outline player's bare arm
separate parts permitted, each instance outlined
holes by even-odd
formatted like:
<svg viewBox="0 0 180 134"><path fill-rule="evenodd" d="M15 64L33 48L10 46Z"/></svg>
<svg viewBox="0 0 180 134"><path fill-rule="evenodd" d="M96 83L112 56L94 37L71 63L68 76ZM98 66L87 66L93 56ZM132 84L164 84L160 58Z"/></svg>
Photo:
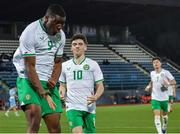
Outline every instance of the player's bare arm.
<svg viewBox="0 0 180 134"><path fill-rule="evenodd" d="M173 90L173 97L176 98L176 80L174 79L170 81L171 86L172 84Z"/></svg>
<svg viewBox="0 0 180 134"><path fill-rule="evenodd" d="M151 80L147 86L146 85L145 91L150 92L152 91L152 83Z"/></svg>
<svg viewBox="0 0 180 134"><path fill-rule="evenodd" d="M35 90L39 93L39 95L44 97L47 101L49 105L52 109L55 109L55 105L53 101L50 96L49 96L47 91L44 90L40 83L40 81L37 74L35 67L36 62L36 58L35 56L33 57L26 57L24 58L25 62L25 64L27 71L28 77Z"/></svg>
<svg viewBox="0 0 180 134"><path fill-rule="evenodd" d="M99 99L103 93L104 91L104 87L103 82L100 82L96 84L96 91L95 95L93 95L89 97L88 98L88 102L89 104L93 103Z"/></svg>
<svg viewBox="0 0 180 134"><path fill-rule="evenodd" d="M166 87L176 85L176 83L175 79L171 80L164 80L164 84Z"/></svg>
<svg viewBox="0 0 180 134"><path fill-rule="evenodd" d="M67 84L61 83L59 89L59 91L61 99L62 100L64 101L65 99L66 85Z"/></svg>
<svg viewBox="0 0 180 134"><path fill-rule="evenodd" d="M44 90L40 83L38 76L36 72L35 66L36 62L36 57L26 57L24 58L25 60L25 64L27 71L28 77L30 81L35 88L35 89L40 95L44 93Z"/></svg>
<svg viewBox="0 0 180 134"><path fill-rule="evenodd" d="M55 86L57 82L61 72L62 64L61 65L62 58L58 57L59 58L56 57L54 61L54 65L53 70L51 77L48 81L48 85L50 89L54 88L54 86Z"/></svg>
<svg viewBox="0 0 180 134"><path fill-rule="evenodd" d="M176 85L176 80L174 79L172 80L170 80L170 85Z"/></svg>

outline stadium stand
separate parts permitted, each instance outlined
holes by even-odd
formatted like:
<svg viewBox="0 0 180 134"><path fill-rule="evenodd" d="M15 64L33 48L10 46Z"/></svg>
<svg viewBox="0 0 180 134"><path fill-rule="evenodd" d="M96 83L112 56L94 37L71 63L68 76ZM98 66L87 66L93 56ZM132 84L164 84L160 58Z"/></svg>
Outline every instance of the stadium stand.
<svg viewBox="0 0 180 134"><path fill-rule="evenodd" d="M120 90L137 89L144 89L145 85L150 81L149 72L153 69L151 62L153 55L148 52L142 48L138 45L116 45L112 44L108 46L104 46L103 44L88 44L88 50L86 54L88 58L89 57L97 61L100 65L104 74L105 80L105 85L107 89L113 90L117 90L122 89ZM1 66L0 77L3 80L7 81L7 82L11 87L15 86L15 80L17 76L17 74L11 60L2 63L6 65ZM1 49L0 53L8 53L13 54L13 53L18 46L18 41L16 40L0 40L0 43ZM180 75L178 70L167 63L163 63L163 67L169 70L175 77L178 83L180 82ZM67 40L67 44L65 47L64 52L68 58L72 58L72 53L70 49L70 42L71 41ZM2 67L4 66L5 68Z"/></svg>
<svg viewBox="0 0 180 134"><path fill-rule="evenodd" d="M120 45L109 45L109 47L120 55L125 59L130 62L135 64L137 63L140 68L146 72L151 73L149 72L153 70L152 62L153 54L152 54L143 48L139 45L122 45L118 44ZM162 65L162 67L168 70L172 73L175 78L178 84L180 81L180 71L175 67L168 62L166 61L164 61Z"/></svg>
<svg viewBox="0 0 180 134"><path fill-rule="evenodd" d="M151 62L152 60L152 58L153 56L143 49L138 45L120 45L122 44L115 45L112 44L108 46L110 47L115 51L121 55L131 62Z"/></svg>
<svg viewBox="0 0 180 134"><path fill-rule="evenodd" d="M91 58L97 61L98 62L103 62L103 60L108 60L110 62L124 62L124 59L123 59L118 55L112 51L106 48L106 46L105 48L103 44L88 44L88 49L86 53L86 56ZM70 49L70 43L68 43L65 47L64 51L67 55L67 56L71 58L72 57L73 57L72 53Z"/></svg>

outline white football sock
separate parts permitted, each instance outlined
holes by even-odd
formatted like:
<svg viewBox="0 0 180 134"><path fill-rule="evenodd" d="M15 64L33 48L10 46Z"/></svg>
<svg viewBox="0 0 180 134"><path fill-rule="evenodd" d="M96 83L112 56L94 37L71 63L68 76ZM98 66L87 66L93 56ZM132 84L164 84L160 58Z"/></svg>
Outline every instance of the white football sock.
<svg viewBox="0 0 180 134"><path fill-rule="evenodd" d="M154 121L158 134L162 134L161 124L160 117L161 116L155 115Z"/></svg>
<svg viewBox="0 0 180 134"><path fill-rule="evenodd" d="M165 130L167 129L168 120L168 116L166 115L164 116L162 116L162 129Z"/></svg>

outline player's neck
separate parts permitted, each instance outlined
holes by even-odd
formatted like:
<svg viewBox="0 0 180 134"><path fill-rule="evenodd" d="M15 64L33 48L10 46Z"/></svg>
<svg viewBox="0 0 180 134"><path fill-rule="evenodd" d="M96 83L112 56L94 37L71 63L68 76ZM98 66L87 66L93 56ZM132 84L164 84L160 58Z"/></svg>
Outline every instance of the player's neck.
<svg viewBox="0 0 180 134"><path fill-rule="evenodd" d="M49 35L53 36L55 35L52 35L49 31L49 30L46 25L45 22L44 18L42 18L41 20L40 18L41 24L41 25L44 31Z"/></svg>
<svg viewBox="0 0 180 134"><path fill-rule="evenodd" d="M162 69L163 68L157 68L159 69L155 69L156 73L160 73Z"/></svg>
<svg viewBox="0 0 180 134"><path fill-rule="evenodd" d="M82 55L78 57L74 56L74 61L76 64L80 64L84 61L85 57L85 55Z"/></svg>

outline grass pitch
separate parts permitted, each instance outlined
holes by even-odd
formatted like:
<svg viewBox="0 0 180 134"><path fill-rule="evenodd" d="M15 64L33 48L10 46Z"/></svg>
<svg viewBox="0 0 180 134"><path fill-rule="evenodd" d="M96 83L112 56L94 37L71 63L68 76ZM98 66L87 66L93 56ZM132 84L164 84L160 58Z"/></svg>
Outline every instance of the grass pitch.
<svg viewBox="0 0 180 134"><path fill-rule="evenodd" d="M154 119L153 114L151 109L151 105L124 105L122 106L105 106L97 107L97 111L96 116L97 114L96 123L97 133L156 133L156 130L154 124ZM20 113L20 117L16 117L13 112L10 112L10 117L7 117L3 114L5 113L4 111L0 111L0 133L25 133L27 128L26 120L23 112L21 110ZM168 133L180 133L180 104L178 103L173 105L173 112L169 114L168 131ZM69 133L70 131L68 124L68 122L65 116L65 112L63 112L61 120L61 124L62 132L65 133ZM42 121L42 125L39 132L42 133L47 133L47 130L43 120Z"/></svg>

